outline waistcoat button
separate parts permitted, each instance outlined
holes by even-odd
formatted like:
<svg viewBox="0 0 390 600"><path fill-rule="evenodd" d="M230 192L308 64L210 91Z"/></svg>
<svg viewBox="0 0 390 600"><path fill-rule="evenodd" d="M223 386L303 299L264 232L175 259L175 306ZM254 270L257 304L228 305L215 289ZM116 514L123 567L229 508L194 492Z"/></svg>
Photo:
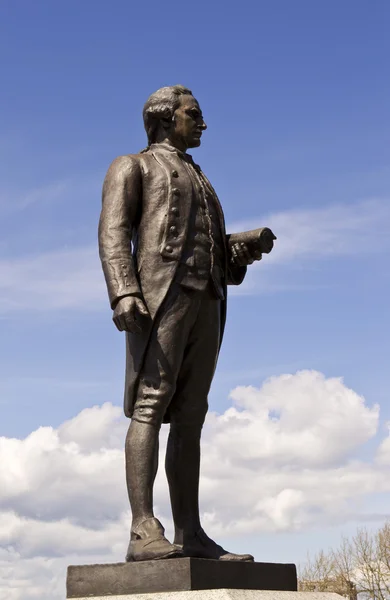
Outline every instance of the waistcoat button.
<svg viewBox="0 0 390 600"><path fill-rule="evenodd" d="M177 178L178 176L178 172L175 170L173 170L172 173L172 177Z"/></svg>
<svg viewBox="0 0 390 600"><path fill-rule="evenodd" d="M165 248L166 252L171 253L173 252L173 247L169 245L168 244Z"/></svg>
<svg viewBox="0 0 390 600"><path fill-rule="evenodd" d="M171 209L172 214L175 214L173 215L177 216L179 215L179 211L178 207L174 206Z"/></svg>

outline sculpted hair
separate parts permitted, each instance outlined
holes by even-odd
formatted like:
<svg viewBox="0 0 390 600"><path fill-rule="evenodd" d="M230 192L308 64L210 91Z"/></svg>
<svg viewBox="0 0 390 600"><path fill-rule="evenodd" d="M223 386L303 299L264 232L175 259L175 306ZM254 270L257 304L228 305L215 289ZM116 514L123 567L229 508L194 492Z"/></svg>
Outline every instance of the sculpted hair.
<svg viewBox="0 0 390 600"><path fill-rule="evenodd" d="M174 112L179 105L180 101L180 96L185 94L192 95L191 90L181 85L175 85L161 88L152 94L145 103L143 111L143 118L148 140L148 145L153 144L160 119L172 119Z"/></svg>

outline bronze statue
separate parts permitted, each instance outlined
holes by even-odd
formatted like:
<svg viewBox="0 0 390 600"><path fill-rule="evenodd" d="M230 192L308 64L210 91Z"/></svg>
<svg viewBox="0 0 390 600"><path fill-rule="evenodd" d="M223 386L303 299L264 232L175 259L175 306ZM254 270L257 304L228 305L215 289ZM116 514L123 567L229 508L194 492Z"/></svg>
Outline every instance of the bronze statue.
<svg viewBox="0 0 390 600"><path fill-rule="evenodd" d="M103 185L103 204L99 227L99 248L115 325L121 331L126 331L126 374L124 408L126 416L131 418L125 446L127 484L133 519L127 561L138 561L183 556L228 560L253 561L253 556L230 554L208 537L201 527L198 500L201 431L208 407L208 394L216 365L225 323L227 284L239 285L243 280L249 264L271 250L275 237L268 228L230 236L226 235L223 212L215 191L200 168L185 151L199 146L206 126L198 103L188 88L178 85L160 89L149 97L142 112L149 145L141 153L115 158L109 169ZM174 542L170 543L164 535L164 529L153 513L153 486L157 471L159 430L163 422L170 423L166 465L175 531Z"/></svg>

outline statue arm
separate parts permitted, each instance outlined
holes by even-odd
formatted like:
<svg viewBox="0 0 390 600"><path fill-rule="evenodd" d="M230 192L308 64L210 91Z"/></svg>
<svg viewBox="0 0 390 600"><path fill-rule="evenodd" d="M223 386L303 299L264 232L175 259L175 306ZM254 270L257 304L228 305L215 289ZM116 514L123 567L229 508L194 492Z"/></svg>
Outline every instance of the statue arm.
<svg viewBox="0 0 390 600"><path fill-rule="evenodd" d="M246 275L247 271L247 266L239 266L228 263L227 274L227 285L240 285L243 281Z"/></svg>
<svg viewBox="0 0 390 600"><path fill-rule="evenodd" d="M114 160L109 169L103 184L102 207L99 225L99 253L106 282L111 306L114 310L119 300L126 296L137 296L142 297L135 271L131 247L133 229L138 217L142 195L142 175L139 163L133 156L121 156Z"/></svg>
<svg viewBox="0 0 390 600"><path fill-rule="evenodd" d="M226 237L227 259L227 285L240 285L243 281L245 277L247 270L247 266L240 266L235 264L232 260L232 256L230 240L230 234L227 234Z"/></svg>
<svg viewBox="0 0 390 600"><path fill-rule="evenodd" d="M267 227L263 227L253 230L226 235L226 244L228 251L228 282L237 285L243 282L246 272L246 266L251 264L255 261L261 260L263 253L269 254L273 248L275 239L277 239L272 230Z"/></svg>

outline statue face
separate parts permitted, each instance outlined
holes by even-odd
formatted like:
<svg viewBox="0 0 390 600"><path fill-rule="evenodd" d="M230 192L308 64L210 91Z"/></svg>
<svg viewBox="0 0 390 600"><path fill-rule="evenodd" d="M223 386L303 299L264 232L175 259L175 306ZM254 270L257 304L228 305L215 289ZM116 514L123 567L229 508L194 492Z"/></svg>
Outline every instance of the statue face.
<svg viewBox="0 0 390 600"><path fill-rule="evenodd" d="M184 149L196 147L200 146L201 142L201 136L203 132L207 127L203 119L202 113L196 98L187 94L180 96L180 106L175 110L174 115L173 128L171 132L170 138L172 142L176 147Z"/></svg>

